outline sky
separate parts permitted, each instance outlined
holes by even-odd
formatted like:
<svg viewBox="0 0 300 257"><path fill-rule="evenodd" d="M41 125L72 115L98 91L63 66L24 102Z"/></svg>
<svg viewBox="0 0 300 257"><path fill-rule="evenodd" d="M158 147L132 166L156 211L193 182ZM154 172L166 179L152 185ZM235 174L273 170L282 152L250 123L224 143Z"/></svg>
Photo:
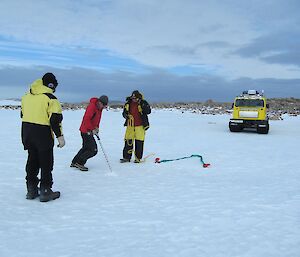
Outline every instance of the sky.
<svg viewBox="0 0 300 257"><path fill-rule="evenodd" d="M91 97L107 94L111 100L122 101L134 90L140 90L148 100L153 102L192 101L204 101L210 99L217 101L230 101L242 91L249 89L263 90L268 97L291 97L300 98L300 2L296 0L251 0L247 1L233 0L213 0L209 1L189 0L56 0L49 1L39 0L0 0L0 99L19 98L27 91L31 83L47 72L53 72L57 77L59 84L56 95L63 102L78 102L85 101Z"/></svg>

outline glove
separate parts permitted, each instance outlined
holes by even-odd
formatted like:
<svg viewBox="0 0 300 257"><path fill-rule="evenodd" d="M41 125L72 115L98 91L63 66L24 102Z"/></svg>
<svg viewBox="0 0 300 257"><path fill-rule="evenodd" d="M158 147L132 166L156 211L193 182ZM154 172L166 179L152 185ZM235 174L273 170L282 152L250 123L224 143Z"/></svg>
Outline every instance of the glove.
<svg viewBox="0 0 300 257"><path fill-rule="evenodd" d="M57 138L59 145L58 143L57 147L61 148L65 146L65 140L63 135Z"/></svg>
<svg viewBox="0 0 300 257"><path fill-rule="evenodd" d="M92 134L95 135L99 133L99 128L94 128L96 129L92 130Z"/></svg>

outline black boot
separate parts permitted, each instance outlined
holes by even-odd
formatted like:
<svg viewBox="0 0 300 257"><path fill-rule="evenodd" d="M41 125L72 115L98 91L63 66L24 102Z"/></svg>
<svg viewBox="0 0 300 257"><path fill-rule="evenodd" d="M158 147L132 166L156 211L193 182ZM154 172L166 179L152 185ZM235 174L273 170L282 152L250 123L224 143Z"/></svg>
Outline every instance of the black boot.
<svg viewBox="0 0 300 257"><path fill-rule="evenodd" d="M51 188L41 188L40 193L40 202L47 202L53 200L54 200L60 197L60 193L59 191L53 192Z"/></svg>
<svg viewBox="0 0 300 257"><path fill-rule="evenodd" d="M77 163L75 163L73 167L75 167L82 171L88 171L88 167L85 166L81 164Z"/></svg>
<svg viewBox="0 0 300 257"><path fill-rule="evenodd" d="M38 191L38 187L37 186L27 185L27 190L26 199L31 200L32 200L38 197L39 195Z"/></svg>
<svg viewBox="0 0 300 257"><path fill-rule="evenodd" d="M120 158L120 163L123 163L130 162L130 159L128 159L122 158L121 160Z"/></svg>

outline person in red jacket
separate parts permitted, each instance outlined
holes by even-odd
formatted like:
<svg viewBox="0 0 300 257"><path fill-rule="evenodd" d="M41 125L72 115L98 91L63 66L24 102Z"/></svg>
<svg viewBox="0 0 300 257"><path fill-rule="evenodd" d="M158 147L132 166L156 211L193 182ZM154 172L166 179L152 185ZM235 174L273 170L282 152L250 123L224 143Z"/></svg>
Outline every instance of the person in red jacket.
<svg viewBox="0 0 300 257"><path fill-rule="evenodd" d="M88 106L86 110L79 130L80 130L82 139L83 140L82 147L72 160L70 167L74 167L79 169L82 171L88 171L88 167L84 166L88 159L96 155L98 151L96 142L93 136L99 133L99 126L102 114L102 110L108 105L108 97L105 95L103 95L99 98L91 98Z"/></svg>

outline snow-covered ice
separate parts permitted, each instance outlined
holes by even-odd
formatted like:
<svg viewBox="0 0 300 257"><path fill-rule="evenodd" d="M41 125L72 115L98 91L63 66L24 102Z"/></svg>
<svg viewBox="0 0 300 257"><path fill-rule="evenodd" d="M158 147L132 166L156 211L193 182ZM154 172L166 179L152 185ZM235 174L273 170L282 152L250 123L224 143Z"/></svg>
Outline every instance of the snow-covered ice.
<svg viewBox="0 0 300 257"><path fill-rule="evenodd" d="M118 163L123 149L124 121L120 111L104 111L100 128L101 139L113 170L111 174L100 148L98 155L88 161L89 172L83 172L69 167L72 158L81 147L81 138L78 130L84 111L65 111L63 125L67 145L62 149L55 148L54 189L62 192L61 198L47 203L41 203L37 200L25 200L25 165L27 154L22 147L20 137L20 128L21 124L19 111L9 110L0 110L0 118L2 125L0 135L1 142L0 181L1 196L0 201L0 257L9 257L162 257L300 257L300 166L299 161L300 117L286 117L281 121L271 121L269 135L262 135L251 132L230 133L228 129L229 115L204 115L174 111L154 110L150 116L151 127L147 132L145 144L145 155L156 153L141 164L128 163L122 164ZM168 159L188 156L192 154L201 154L206 162L211 163L211 168L204 169L197 158L188 159L174 162L155 164L154 158Z"/></svg>

